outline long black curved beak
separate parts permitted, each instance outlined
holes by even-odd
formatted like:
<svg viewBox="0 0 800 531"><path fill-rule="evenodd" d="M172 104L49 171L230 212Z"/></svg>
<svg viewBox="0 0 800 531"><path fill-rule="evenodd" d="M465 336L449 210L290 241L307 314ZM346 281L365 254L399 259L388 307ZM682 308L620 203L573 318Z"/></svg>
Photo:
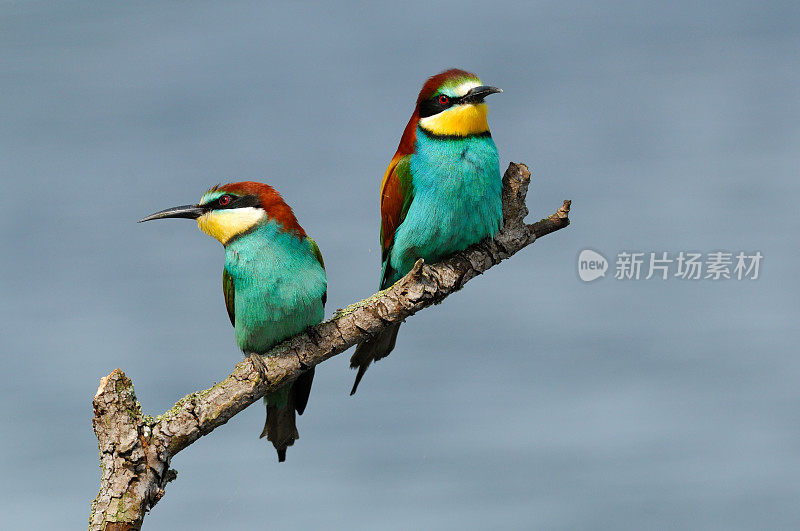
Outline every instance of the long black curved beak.
<svg viewBox="0 0 800 531"><path fill-rule="evenodd" d="M490 86L479 86L471 89L462 97L462 103L481 103L486 96L497 93L501 93L504 91L498 87Z"/></svg>
<svg viewBox="0 0 800 531"><path fill-rule="evenodd" d="M150 215L138 221L139 223L152 220L168 218L180 218L197 219L207 211L199 205L184 205L163 210Z"/></svg>

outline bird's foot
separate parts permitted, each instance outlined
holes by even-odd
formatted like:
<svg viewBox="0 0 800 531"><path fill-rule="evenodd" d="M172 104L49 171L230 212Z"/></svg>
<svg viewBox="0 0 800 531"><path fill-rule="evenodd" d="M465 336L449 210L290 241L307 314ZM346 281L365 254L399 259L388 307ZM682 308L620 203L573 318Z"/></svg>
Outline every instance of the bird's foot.
<svg viewBox="0 0 800 531"><path fill-rule="evenodd" d="M310 326L306 328L306 333L313 343L317 344L317 346L323 337L321 333L317 330L316 326Z"/></svg>
<svg viewBox="0 0 800 531"><path fill-rule="evenodd" d="M299 365L302 371L303 370L304 371L310 368L310 366L303 362L302 358L301 358L299 353L296 352L296 357L297 355Z"/></svg>
<svg viewBox="0 0 800 531"><path fill-rule="evenodd" d="M268 368L266 363L264 357L256 353L252 353L248 357L255 368L264 382L269 383L268 374Z"/></svg>

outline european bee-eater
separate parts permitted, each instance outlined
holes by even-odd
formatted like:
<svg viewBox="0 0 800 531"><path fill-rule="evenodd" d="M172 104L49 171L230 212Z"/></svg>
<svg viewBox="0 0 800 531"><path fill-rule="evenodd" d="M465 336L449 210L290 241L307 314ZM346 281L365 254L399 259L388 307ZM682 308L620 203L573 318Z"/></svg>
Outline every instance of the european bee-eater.
<svg viewBox="0 0 800 531"><path fill-rule="evenodd" d="M488 127L485 97L503 90L484 85L476 75L459 69L451 69L429 78L420 91L414 111L404 131L396 152L385 172L380 189L382 266L379 288L386 289L409 272L417 259L432 263L496 233L502 224L501 192L502 186L498 154ZM351 368L359 369L350 395L355 393L360 381L371 362L388 356L394 347L399 327L398 323L359 345L351 358Z"/></svg>
<svg viewBox="0 0 800 531"><path fill-rule="evenodd" d="M199 203L166 209L144 218L139 222L167 218L183 218L196 219L200 230L220 241L224 247L223 292L228 314L235 329L235 340L244 354L263 354L282 340L321 322L323 318L327 287L326 275L320 250L299 224L292 210L272 187L258 182L237 182L213 187L203 195ZM261 437L267 436L277 450L279 461L285 461L286 448L299 438L295 422L295 412L302 414L307 404L314 374L312 367L286 387L265 396L267 418Z"/></svg>

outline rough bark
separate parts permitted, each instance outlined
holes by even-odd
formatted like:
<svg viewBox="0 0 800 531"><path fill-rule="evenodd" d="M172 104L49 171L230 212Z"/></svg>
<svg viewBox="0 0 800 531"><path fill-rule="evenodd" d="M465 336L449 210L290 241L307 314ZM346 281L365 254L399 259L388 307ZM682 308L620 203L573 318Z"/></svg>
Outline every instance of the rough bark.
<svg viewBox="0 0 800 531"><path fill-rule="evenodd" d="M171 458L202 436L209 433L268 392L275 390L297 377L302 371L344 351L379 331L389 323L401 321L422 309L440 302L471 279L534 242L538 238L567 226L570 201L565 201L555 214L532 224L523 221L528 212L525 201L531 174L525 165L511 163L503 178L503 204L504 226L493 239L487 239L436 264L428 265L419 260L410 273L391 287L335 313L333 317L304 333L286 340L261 359L251 357L237 364L232 374L209 389L189 394L177 402L172 409L155 418L143 415L130 379L118 368L102 380L93 401L94 415L93 424L100 452L101 482L99 493L92 503L89 529L94 530L119 530L140 529L145 513L162 498L166 484L177 476L169 467Z"/></svg>

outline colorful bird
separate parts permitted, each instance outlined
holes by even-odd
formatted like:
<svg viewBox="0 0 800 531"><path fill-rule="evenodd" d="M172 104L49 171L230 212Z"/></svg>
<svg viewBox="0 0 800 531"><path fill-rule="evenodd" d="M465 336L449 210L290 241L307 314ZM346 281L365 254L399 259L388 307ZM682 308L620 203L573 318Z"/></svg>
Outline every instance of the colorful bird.
<svg viewBox="0 0 800 531"><path fill-rule="evenodd" d="M264 354L279 342L321 322L323 318L327 287L326 273L319 248L298 223L291 209L273 188L265 184L247 181L215 186L205 193L198 204L174 207L152 214L139 222L167 218L183 218L196 219L200 230L220 241L225 248L225 263L223 271L223 294L238 346L246 354ZM279 461L285 461L286 448L299 438L295 422L295 412L302 414L307 404L314 374L313 367L302 374L292 383L266 396L267 419L261 437L267 436L277 450Z"/></svg>
<svg viewBox="0 0 800 531"><path fill-rule="evenodd" d="M380 189L382 266L379 288L386 289L409 272L417 259L432 263L496 233L502 224L501 192L502 186L498 153L488 128L486 96L503 91L498 88L484 85L476 75L459 69L451 69L427 79L420 91L414 111L403 133L397 150L384 175ZM355 393L360 381L371 362L388 356L394 347L399 327L398 323L359 345L351 358L351 368L359 369L350 395Z"/></svg>

